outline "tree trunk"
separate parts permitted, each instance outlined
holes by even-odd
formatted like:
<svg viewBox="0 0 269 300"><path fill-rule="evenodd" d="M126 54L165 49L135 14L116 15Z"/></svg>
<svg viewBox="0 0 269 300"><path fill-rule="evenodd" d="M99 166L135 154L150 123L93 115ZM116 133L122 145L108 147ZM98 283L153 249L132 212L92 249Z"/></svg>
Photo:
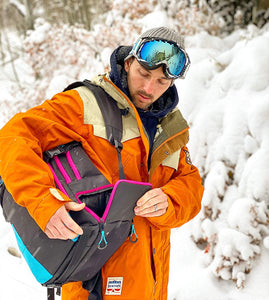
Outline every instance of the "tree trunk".
<svg viewBox="0 0 269 300"><path fill-rule="evenodd" d="M89 10L88 1L89 0L83 0L82 2L82 6L84 17L86 28L89 30L91 29L91 14Z"/></svg>
<svg viewBox="0 0 269 300"><path fill-rule="evenodd" d="M34 19L33 12L31 4L31 0L24 0L24 4L26 9L26 26L27 30L33 30L34 28Z"/></svg>
<svg viewBox="0 0 269 300"><path fill-rule="evenodd" d="M5 30L2 31L2 32L4 36L7 47L7 49L10 55L10 61L12 68L15 80L17 83L19 87L21 87L19 78L17 72L16 67L14 61L15 60L14 57L13 53L11 49L9 39L7 34Z"/></svg>

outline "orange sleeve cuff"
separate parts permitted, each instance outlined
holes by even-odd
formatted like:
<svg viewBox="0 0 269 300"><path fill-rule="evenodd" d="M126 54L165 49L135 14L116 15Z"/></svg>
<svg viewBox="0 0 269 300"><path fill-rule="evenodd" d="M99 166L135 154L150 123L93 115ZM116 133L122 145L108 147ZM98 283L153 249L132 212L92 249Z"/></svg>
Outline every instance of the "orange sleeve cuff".
<svg viewBox="0 0 269 300"><path fill-rule="evenodd" d="M46 226L50 219L58 209L66 203L72 200L63 193L57 189L55 188L50 188L49 191L48 195L42 199L38 205L34 210L32 215L34 219L40 228L44 231Z"/></svg>

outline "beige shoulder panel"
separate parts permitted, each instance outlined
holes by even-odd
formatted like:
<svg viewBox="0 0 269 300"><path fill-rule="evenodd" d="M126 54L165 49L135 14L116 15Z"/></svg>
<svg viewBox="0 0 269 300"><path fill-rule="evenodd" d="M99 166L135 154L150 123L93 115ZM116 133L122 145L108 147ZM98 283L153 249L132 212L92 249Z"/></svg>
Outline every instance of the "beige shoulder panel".
<svg viewBox="0 0 269 300"><path fill-rule="evenodd" d="M95 124L104 125L104 123L101 112L98 105L97 105L95 97L91 90L84 86L82 86L75 89L79 94L83 102L84 110L84 124Z"/></svg>
<svg viewBox="0 0 269 300"><path fill-rule="evenodd" d="M105 125L103 117L94 95L87 87L82 86L77 88L76 89L80 96L83 102L84 108L84 124L89 124L93 125L94 131L94 135L107 139ZM123 116L122 121L123 119L123 135L122 142L135 138L140 136L140 134L136 120L132 114L128 114L127 116Z"/></svg>
<svg viewBox="0 0 269 300"><path fill-rule="evenodd" d="M180 148L179 150L175 152L163 160L161 164L164 166L167 166L175 169L176 171L178 168L179 161L181 150Z"/></svg>

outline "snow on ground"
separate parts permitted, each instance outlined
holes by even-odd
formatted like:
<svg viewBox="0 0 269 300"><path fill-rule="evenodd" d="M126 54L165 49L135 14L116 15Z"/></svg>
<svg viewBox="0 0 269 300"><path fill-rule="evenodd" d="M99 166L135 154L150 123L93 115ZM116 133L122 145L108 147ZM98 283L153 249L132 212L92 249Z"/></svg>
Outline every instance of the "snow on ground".
<svg viewBox="0 0 269 300"><path fill-rule="evenodd" d="M213 37L204 32L187 38L186 44L192 63L189 73L185 80L176 82L180 97L179 107L191 126L189 147L194 165L198 166L205 181L206 188L203 206L210 206L215 218L204 220L202 212L192 221L178 229L173 230L171 241L172 246L169 291L169 300L260 300L269 299L269 246L268 237L261 242L264 237L269 235L268 228L260 224L250 225L252 220L248 209L254 204L259 220L266 219L265 213L269 197L269 66L269 32L258 30L251 26L246 30L239 30L224 39ZM11 229L0 213L0 280L1 284L0 299L5 300L25 299L29 300L44 299L47 291L36 282L23 259L10 255L7 250L10 247L17 248ZM231 257L235 253L247 257L255 252L259 252L252 261L251 272L245 276L244 289L238 289L233 281L218 279L215 275L215 265L224 254ZM14 103L8 91L13 70L5 68L0 71L0 100L1 114L5 115L2 120L27 106L27 98ZM219 236L218 244L215 248L215 257L209 257L205 250L197 247L193 240L202 236L212 238L216 232ZM247 243L242 251L242 245L249 233L259 239L258 250ZM227 171L232 170L232 183L227 187ZM9 108L1 106L1 101L9 99L12 103ZM27 66L20 64L26 70L20 69L20 72L28 73ZM235 282L240 279L243 273L238 272ZM231 169L227 170L225 163L229 163ZM145 27L151 22L146 18ZM227 271L222 277L229 276ZM224 199L219 201L220 194ZM220 208L221 214L217 213Z"/></svg>

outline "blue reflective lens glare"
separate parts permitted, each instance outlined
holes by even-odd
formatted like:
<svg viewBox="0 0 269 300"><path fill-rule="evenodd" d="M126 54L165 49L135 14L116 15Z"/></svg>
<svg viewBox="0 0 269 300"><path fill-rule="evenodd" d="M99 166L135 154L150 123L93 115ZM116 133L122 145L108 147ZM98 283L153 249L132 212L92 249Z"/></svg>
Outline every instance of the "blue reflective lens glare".
<svg viewBox="0 0 269 300"><path fill-rule="evenodd" d="M139 57L148 63L149 67L153 67L163 62L167 63L168 71L172 76L179 76L182 71L184 67L186 62L186 58L185 53L176 45L165 41L156 40L152 41L147 41L141 48L139 52Z"/></svg>
<svg viewBox="0 0 269 300"><path fill-rule="evenodd" d="M165 75L169 78L184 78L190 64L190 61L187 53L176 44L172 42L163 40L149 40L145 39L143 40L139 40L134 46L130 54L135 56L139 62L147 68L152 69L156 68L163 63L164 66L164 71Z"/></svg>

